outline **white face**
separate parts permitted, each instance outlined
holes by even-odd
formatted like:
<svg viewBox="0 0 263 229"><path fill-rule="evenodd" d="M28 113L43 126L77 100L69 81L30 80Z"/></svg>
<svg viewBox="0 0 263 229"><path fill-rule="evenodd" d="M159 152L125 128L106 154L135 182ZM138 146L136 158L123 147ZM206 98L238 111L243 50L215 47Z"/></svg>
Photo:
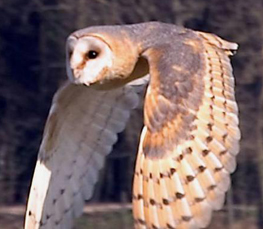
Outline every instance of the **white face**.
<svg viewBox="0 0 263 229"><path fill-rule="evenodd" d="M97 81L99 76L107 71L111 67L113 62L112 60L113 54L109 46L99 38L91 36L87 36L79 38L73 37L75 36L70 36L67 41L66 52L66 58L67 74L69 78L73 83L84 84L88 85Z"/></svg>

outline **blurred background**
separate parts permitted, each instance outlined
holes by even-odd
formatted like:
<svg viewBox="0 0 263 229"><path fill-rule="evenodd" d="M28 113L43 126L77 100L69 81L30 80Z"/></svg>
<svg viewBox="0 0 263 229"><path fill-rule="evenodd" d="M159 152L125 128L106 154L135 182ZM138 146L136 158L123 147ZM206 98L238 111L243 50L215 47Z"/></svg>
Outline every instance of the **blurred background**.
<svg viewBox="0 0 263 229"><path fill-rule="evenodd" d="M51 103L52 96L59 86L66 80L64 58L65 40L70 33L77 29L93 25L128 24L149 21L160 21L184 26L192 29L210 32L214 33L228 40L237 42L240 46L238 52L232 59L236 81L236 96L240 110L240 125L242 133L241 149L238 159L238 168L232 177L233 185L227 197L227 204L223 210L215 214L211 228L263 228L263 46L263 0L257 0L144 0L9 0L0 0L0 228L7 229L22 228L23 213L35 164L45 122ZM138 110L132 114L130 125L125 132L121 134L112 154L108 156L106 166L100 173L101 178L96 188L95 195L91 202L95 207L97 203L126 203L131 201L132 179L139 135L142 125L142 111ZM77 222L79 228L132 228L131 210L119 210L103 213L89 212Z"/></svg>

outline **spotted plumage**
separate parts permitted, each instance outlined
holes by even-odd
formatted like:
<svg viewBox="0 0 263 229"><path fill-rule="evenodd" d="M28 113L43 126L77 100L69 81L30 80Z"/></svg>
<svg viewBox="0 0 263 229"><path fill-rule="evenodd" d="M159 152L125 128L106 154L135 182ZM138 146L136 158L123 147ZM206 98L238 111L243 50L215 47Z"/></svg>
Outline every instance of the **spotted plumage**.
<svg viewBox="0 0 263 229"><path fill-rule="evenodd" d="M239 151L240 132L238 126L238 110L234 94L234 81L229 56L237 49L237 45L226 41L213 34L198 32L168 24L153 22L123 26L98 26L77 31L70 35L67 42L67 73L70 81L56 93L47 122L31 188L27 209L25 229L72 228L73 219L81 214L85 199L90 199L94 186L98 179L98 171L102 168L106 155L111 152L112 146L117 140L117 134L124 129L132 109L136 108L142 90L149 83L145 96L144 113L144 127L142 131L134 176L133 195L133 209L135 228L142 229L206 228L211 220L212 212L222 208L226 193L230 185L230 175L236 168L236 156ZM144 76L149 73L150 80Z"/></svg>

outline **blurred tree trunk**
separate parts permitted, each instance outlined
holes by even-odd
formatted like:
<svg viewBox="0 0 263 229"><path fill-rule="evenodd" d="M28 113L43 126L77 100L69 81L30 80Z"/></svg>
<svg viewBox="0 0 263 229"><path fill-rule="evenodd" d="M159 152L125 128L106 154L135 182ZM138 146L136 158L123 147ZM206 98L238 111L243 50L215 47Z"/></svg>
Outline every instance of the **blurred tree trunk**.
<svg viewBox="0 0 263 229"><path fill-rule="evenodd" d="M258 116L259 123L258 124L256 127L257 137L258 158L257 161L259 170L259 174L260 180L259 179L261 190L261 200L259 203L259 213L260 213L258 218L259 222L258 222L260 227L261 226L263 225L263 217L262 219L263 211L263 117L263 77L260 83L261 85L261 87L258 104L259 109Z"/></svg>

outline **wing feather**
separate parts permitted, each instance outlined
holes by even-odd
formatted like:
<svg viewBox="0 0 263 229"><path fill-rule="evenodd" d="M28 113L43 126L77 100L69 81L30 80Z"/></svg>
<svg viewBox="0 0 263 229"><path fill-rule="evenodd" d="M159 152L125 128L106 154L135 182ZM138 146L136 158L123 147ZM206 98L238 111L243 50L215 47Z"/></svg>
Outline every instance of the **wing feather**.
<svg viewBox="0 0 263 229"><path fill-rule="evenodd" d="M103 167L106 155L110 153L113 145L117 140L117 134L123 130L129 118L131 110L135 108L138 104L138 97L137 92L143 86L139 83L134 86L130 84L122 88L106 91L99 91L83 86L76 86L68 83L56 93L46 126L31 187L27 208L25 223L25 229L59 229L72 228L74 218L80 215L84 205L84 201L91 198L94 187L98 179L98 172Z"/></svg>
<svg viewBox="0 0 263 229"><path fill-rule="evenodd" d="M234 94L234 81L231 64L228 56L232 54L231 50L236 50L238 45L226 41L214 35L204 33L186 32L184 37L177 38L174 47L170 46L168 53L166 48L166 55L159 55L160 52L164 52L163 47L150 47L144 54L148 61L150 66L151 82L146 94L144 115L145 126L138 153L134 181L134 190L133 207L136 228L172 229L177 228L204 228L210 223L213 210L218 210L222 208L225 197L225 193L230 187L230 175L236 168L236 156L239 150L240 132L238 126L238 110ZM185 60L178 54L183 52Z"/></svg>

